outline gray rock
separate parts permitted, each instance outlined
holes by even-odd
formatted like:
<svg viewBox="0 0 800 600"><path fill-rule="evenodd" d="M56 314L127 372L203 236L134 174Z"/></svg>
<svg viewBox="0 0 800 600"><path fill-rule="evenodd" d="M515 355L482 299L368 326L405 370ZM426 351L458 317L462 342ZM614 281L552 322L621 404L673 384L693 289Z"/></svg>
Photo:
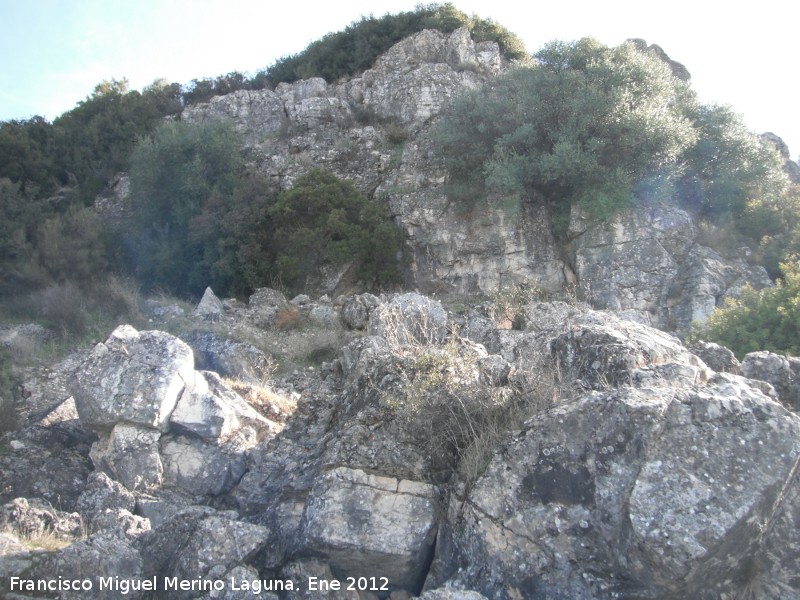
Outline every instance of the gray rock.
<svg viewBox="0 0 800 600"><path fill-rule="evenodd" d="M452 534L468 566L461 582L492 597L538 596L584 598L609 598L618 595L645 597L721 595L734 593L739 584L729 578L765 549L758 547L758 523L769 522L781 495L799 485L791 476L796 460L800 419L745 384L723 383L697 391L668 388L637 390L631 388L592 394L536 417L494 459L467 499L459 524ZM788 586L792 576L785 570L779 576ZM465 500L457 497L451 511Z"/></svg>
<svg viewBox="0 0 800 600"><path fill-rule="evenodd" d="M340 327L339 315L335 309L328 305L315 305L309 313L309 320L314 324L320 327L329 328L333 328Z"/></svg>
<svg viewBox="0 0 800 600"><path fill-rule="evenodd" d="M800 358L779 355L774 353L764 351L750 353L745 356L741 365L742 374L746 377L767 382L774 387L781 401L796 412L800 411Z"/></svg>
<svg viewBox="0 0 800 600"><path fill-rule="evenodd" d="M142 579L144 575L142 558L131 542L118 532L102 531L45 557L34 567L30 577L37 579L47 579L90 580L93 585L90 598L98 600L117 600L122 593L116 589L101 589L100 578L108 578L113 581L125 580L129 581ZM88 592L81 590L61 591L59 597L65 600L85 600ZM145 597L145 592L131 591L124 597L129 598L140 599Z"/></svg>
<svg viewBox="0 0 800 600"><path fill-rule="evenodd" d="M551 343L552 352L561 373L569 378L577 379L596 389L632 383L635 376L645 370L655 371L657 377L660 367L666 363L678 363L689 368L689 378L698 382L707 380L709 373L704 364L682 346L678 339L663 332L644 325L620 319L609 313L591 311L574 319L568 331L557 336Z"/></svg>
<svg viewBox="0 0 800 600"><path fill-rule="evenodd" d="M185 543L172 558L170 569L170 575L185 580L208 577L214 571L222 575L234 568L248 562L269 540L269 530L260 526L229 519L219 515L212 514L199 521ZM197 594L189 592L174 591L167 597L174 598L192 598Z"/></svg>
<svg viewBox="0 0 800 600"><path fill-rule="evenodd" d="M134 494L118 482L111 479L103 472L93 472L88 477L86 487L77 502L76 510L88 518L107 509L121 509L131 512L135 510L136 500Z"/></svg>
<svg viewBox="0 0 800 600"><path fill-rule="evenodd" d="M145 489L161 486L163 479L163 465L159 451L159 441L162 434L159 430L121 423L114 426L110 433L102 434L99 440L92 447L90 457L96 469L101 470L130 490Z"/></svg>
<svg viewBox="0 0 800 600"><path fill-rule="evenodd" d="M210 443L216 443L228 438L237 430L247 424L268 432L274 429L275 425L262 416L220 380L219 376L211 372L197 372L190 386L182 395L170 417L170 431L177 433L187 433Z"/></svg>
<svg viewBox="0 0 800 600"><path fill-rule="evenodd" d="M196 332L183 337L184 341L192 348L195 356L195 365L197 369L217 372L221 377L237 379L241 381L258 384L269 378L272 373L273 361L263 352L251 344L230 339L224 339L211 332Z"/></svg>
<svg viewBox="0 0 800 600"><path fill-rule="evenodd" d="M84 425L97 431L107 432L119 423L166 431L169 427L169 418L187 382L193 379L194 368L192 351L186 344L171 335L157 331L138 332L128 324L117 328L105 342L97 345L76 372L73 384L73 389L77 410Z"/></svg>
<svg viewBox="0 0 800 600"><path fill-rule="evenodd" d="M224 307L222 302L214 293L211 287L207 287L200 302L193 312L193 316L206 320L214 321L219 319L224 313Z"/></svg>
<svg viewBox="0 0 800 600"><path fill-rule="evenodd" d="M333 600L360 600L358 591L347 591L347 581L337 579L333 574L329 565L323 561L311 559L293 561L281 569L281 577L298 582L298 588L284 595L287 600L313 599L323 597ZM339 582L339 589L330 588L326 591L322 591L318 585L316 589L310 589L308 584L311 577L317 578L317 581L332 582Z"/></svg>
<svg viewBox="0 0 800 600"><path fill-rule="evenodd" d="M345 299L342 305L341 318L345 326L350 329L363 330L367 328L371 311L380 304L380 300L375 296L371 294L363 294L355 296L349 297Z"/></svg>
<svg viewBox="0 0 800 600"><path fill-rule="evenodd" d="M332 568L353 576L372 577L379 573L388 578L392 587L410 589L419 588L432 552L436 534L435 493L433 486L424 483L370 475L361 471L341 467L328 472L315 486L306 505L304 520L305 544L308 550L326 556Z"/></svg>
<svg viewBox="0 0 800 600"><path fill-rule="evenodd" d="M389 303L380 305L370 313L369 326L369 331L371 335L383 337L392 345L397 346L420 344L439 344L443 342L447 333L447 314L439 302L435 301L416 293L408 293L396 297Z"/></svg>
<svg viewBox="0 0 800 600"><path fill-rule="evenodd" d="M246 449L256 444L256 435L252 431L249 439L228 440L224 445L212 445L193 437L168 434L162 437L160 445L160 457L163 463L165 484L177 486L191 494L202 496L208 495L217 496L231 489L241 478L247 467L247 458Z"/></svg>
<svg viewBox="0 0 800 600"><path fill-rule="evenodd" d="M703 361L708 366L715 371L737 374L741 373L740 363L729 349L711 342L698 341L692 344L689 349Z"/></svg>
<svg viewBox="0 0 800 600"><path fill-rule="evenodd" d="M274 326L280 312L286 310L291 306L288 302L283 294L275 290L268 288L259 288L250 296L248 306L248 317L256 326L267 328Z"/></svg>
<svg viewBox="0 0 800 600"><path fill-rule="evenodd" d="M51 538L70 541L80 538L83 532L83 521L80 515L76 513L68 513L56 509L51 505L41 500L33 499L18 498L0 507L0 531L11 531L23 539Z"/></svg>

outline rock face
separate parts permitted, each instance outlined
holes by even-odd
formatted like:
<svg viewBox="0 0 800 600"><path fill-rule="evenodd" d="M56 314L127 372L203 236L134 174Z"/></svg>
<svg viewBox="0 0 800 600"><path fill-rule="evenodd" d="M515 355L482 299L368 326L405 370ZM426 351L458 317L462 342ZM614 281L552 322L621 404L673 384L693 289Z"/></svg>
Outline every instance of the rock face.
<svg viewBox="0 0 800 600"><path fill-rule="evenodd" d="M435 488L428 484L366 474L362 471L340 467L326 474L313 489L305 508L304 523L308 546L326 554L332 568L355 577L369 577L379 572L398 588L415 589L421 587L432 556L436 531Z"/></svg>
<svg viewBox="0 0 800 600"><path fill-rule="evenodd" d="M507 198L493 198L468 213L447 198L443 187L448 176L433 148L430 130L447 104L462 91L485 84L509 67L493 42L474 43L465 28L449 34L426 30L403 40L378 59L371 69L343 83L329 84L319 78L278 85L274 91L239 91L184 110L182 119L193 122L228 117L245 133L260 169L276 180L282 188L290 187L295 178L314 167L323 167L351 180L364 192L387 205L392 218L405 230L408 285L423 292L449 295L488 294L516 284L531 284L546 292L558 294L578 286L595 307L622 310L644 323L684 334L695 320L702 320L728 296L735 296L745 282L757 288L771 285L765 271L747 264L746 256L723 256L701 244L689 214L672 206L638 207L608 223L589 223L579 210L573 210L567 240L556 240L551 230L549 209L526 198L512 208ZM638 49L666 62L677 77L688 81L689 72L657 46L631 39ZM337 294L350 286L343 270L314 282L315 292Z"/></svg>
<svg viewBox="0 0 800 600"><path fill-rule="evenodd" d="M747 354L742 362L741 368L743 375L750 378L765 381L773 386L782 402L788 407L795 411L800 411L800 358L783 356L768 352L756 352Z"/></svg>

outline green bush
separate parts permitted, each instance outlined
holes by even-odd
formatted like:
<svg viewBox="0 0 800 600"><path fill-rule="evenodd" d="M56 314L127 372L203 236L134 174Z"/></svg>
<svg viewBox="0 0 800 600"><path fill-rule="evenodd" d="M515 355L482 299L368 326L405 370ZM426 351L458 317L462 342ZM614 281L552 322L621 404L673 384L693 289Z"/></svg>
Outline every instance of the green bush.
<svg viewBox="0 0 800 600"><path fill-rule="evenodd" d="M738 299L727 299L724 306L716 309L705 323L697 327L691 335L692 339L701 339L718 343L730 349L741 359L746 353L763 350L800 356L800 261L796 259L781 264L783 278L778 280L775 287L756 291L746 287Z"/></svg>
<svg viewBox="0 0 800 600"><path fill-rule="evenodd" d="M369 16L351 24L343 31L331 33L312 43L303 52L282 58L257 77L269 79L274 84L321 76L329 82L334 82L341 77L352 76L370 68L378 57L399 41L424 29L436 29L448 33L465 25L477 41L496 41L505 55L511 59L527 59L527 53L520 39L499 24L460 12L451 3L419 5L415 10L377 18Z"/></svg>
<svg viewBox="0 0 800 600"><path fill-rule="evenodd" d="M741 216L751 202L776 202L789 183L782 169L782 160L773 146L763 144L757 135L747 129L741 119L729 106L701 106L692 107L689 115L698 134L698 140L686 149L683 156L684 173L679 183L679 195L684 203L696 209L701 215L714 218L729 215L735 218Z"/></svg>
<svg viewBox="0 0 800 600"><path fill-rule="evenodd" d="M472 204L493 194L542 199L564 212L576 202L597 218L605 218L629 203L637 189L653 192L664 168L674 163L696 136L685 109L694 99L685 83L675 78L666 64L628 44L610 49L589 38L571 43L553 42L536 54L537 65L516 68L486 87L466 94L454 102L433 133L450 174L450 194Z"/></svg>
<svg viewBox="0 0 800 600"><path fill-rule="evenodd" d="M359 276L367 281L383 284L394 282L400 277L398 257L402 235L400 230L387 219L384 209L355 188L351 182L339 179L329 172L316 168L295 181L292 188L280 194L269 212L275 271L282 282L290 287L302 286L307 277L318 277L325 266L342 265L355 260Z"/></svg>
<svg viewBox="0 0 800 600"><path fill-rule="evenodd" d="M200 294L212 281L210 261L214 258L206 255L205 240L190 236L191 222L201 215L212 197L229 197L236 189L244 168L241 138L229 123L218 121L198 124L173 121L162 124L152 135L139 141L131 159L130 181L137 228L134 241L137 276L146 289L161 288L180 294Z"/></svg>

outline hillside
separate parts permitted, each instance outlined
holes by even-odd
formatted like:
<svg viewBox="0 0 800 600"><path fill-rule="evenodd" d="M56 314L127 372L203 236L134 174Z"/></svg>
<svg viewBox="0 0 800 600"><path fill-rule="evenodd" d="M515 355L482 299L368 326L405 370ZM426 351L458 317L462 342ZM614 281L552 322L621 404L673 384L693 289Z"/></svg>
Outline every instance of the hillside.
<svg viewBox="0 0 800 600"><path fill-rule="evenodd" d="M775 288L776 264L791 262L798 243L797 170L776 136L756 137L727 108L702 106L692 94L688 69L642 39L611 49L589 39L550 45L521 62L495 39L499 30L475 19L410 33L358 68L313 78L322 48L347 48L353 37L334 34L276 66L295 73L263 86L239 85L147 117L143 136L112 118L121 103L151 102L116 87L84 104L118 124L113 156L69 177L40 155L38 177L0 179L7 216L1 337L5 352L0 387L13 392L13 404L0 402L0 595L4 598L270 599L312 598L458 600L577 598L800 598L800 481L800 359L767 352L741 354L685 336L727 300L775 289L784 307L795 301L798 269L788 268ZM781 324L784 341L798 322L790 309ZM108 186L91 194L102 174Z"/></svg>

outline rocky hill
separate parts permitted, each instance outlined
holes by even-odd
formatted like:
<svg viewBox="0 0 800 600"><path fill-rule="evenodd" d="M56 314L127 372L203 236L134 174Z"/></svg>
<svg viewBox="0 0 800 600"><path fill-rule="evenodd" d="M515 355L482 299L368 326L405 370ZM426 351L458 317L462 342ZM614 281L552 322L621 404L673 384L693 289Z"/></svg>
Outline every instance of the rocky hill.
<svg viewBox="0 0 800 600"><path fill-rule="evenodd" d="M554 239L544 207L513 213L492 204L469 216L447 201L445 168L432 152L431 127L447 102L463 89L484 84L509 67L494 42L474 43L463 28L449 35L427 30L399 43L359 77L333 84L315 78L260 91L238 91L183 110L185 121L232 118L247 140L252 165L286 190L296 178L319 165L353 181L374 200L386 200L406 236L408 294L353 293L354 279L345 267L290 301L276 289L258 288L246 302L218 299L209 289L193 313L160 300L147 301L147 331L120 324L105 340L50 367L29 370L19 392L20 427L0 437L0 595L4 598L309 598L465 600L538 598L800 598L800 416L800 361L768 353L749 354L741 363L726 349L704 343L688 348L666 331L682 332L745 284L771 286L765 271L748 263L746 248L724 255L705 245L688 212L659 204L638 207L603 224L573 209L566 239ZM120 225L127 218L127 181L122 175L97 207ZM516 285L566 299L548 301L495 294Z"/></svg>
<svg viewBox="0 0 800 600"><path fill-rule="evenodd" d="M438 302L414 293L379 298L368 294L315 301L301 296L289 302L275 290L261 289L246 304L217 300L210 291L192 315L151 302L153 324L187 318L196 330L183 341L166 333L119 326L104 343L75 355L24 383L23 427L2 439L0 580L5 598L120 598L118 585L140 586L125 598L250 598L247 586L264 585L266 598L613 598L734 597L744 589L757 598L799 598L797 529L800 524L798 365L779 356L756 352L741 364L725 349L705 344L689 350L669 334L581 304L531 302L519 307L514 330L497 304L487 303L450 313ZM268 356L239 338L286 348L324 337L328 359L267 384L262 376ZM92 591L32 592L35 581L90 581ZM315 592L314 582L335 580L357 589ZM279 329L287 313L305 324L298 329ZM204 582L211 587L180 590L175 582Z"/></svg>
<svg viewBox="0 0 800 600"><path fill-rule="evenodd" d="M475 214L465 215L463 208L449 201L443 190L447 173L432 150L431 127L448 102L464 89L483 85L508 68L495 42L474 43L465 28L448 35L426 30L397 44L359 77L329 86L321 78L280 85L273 91L240 91L185 110L181 118L193 122L223 117L233 119L252 145L258 169L275 178L284 189L298 176L314 167L323 167L353 181L374 199L387 200L392 218L404 228L409 258L407 287L429 293L452 295L490 294L505 286L526 283L555 294L577 284L592 306L622 311L641 322L672 331L687 332L693 320L702 320L729 295L736 295L746 282L757 288L772 285L764 269L748 264L746 247L724 256L703 243L690 215L682 209L657 204L638 207L607 223L594 223L573 208L566 240L557 241L551 232L546 207L526 205L516 214L501 205L483 207ZM346 272L319 283L318 293L332 293L347 290ZM687 69L670 60L659 47L656 55L688 79ZM647 52L646 44L638 39L638 48Z"/></svg>

